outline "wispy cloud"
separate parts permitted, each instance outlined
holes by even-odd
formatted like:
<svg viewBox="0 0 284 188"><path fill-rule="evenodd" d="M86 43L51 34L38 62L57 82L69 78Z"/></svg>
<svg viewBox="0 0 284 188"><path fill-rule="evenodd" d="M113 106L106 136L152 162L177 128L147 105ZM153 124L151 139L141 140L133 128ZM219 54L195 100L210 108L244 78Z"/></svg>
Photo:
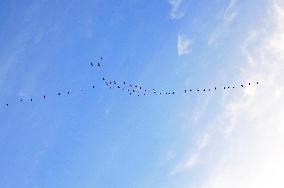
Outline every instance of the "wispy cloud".
<svg viewBox="0 0 284 188"><path fill-rule="evenodd" d="M237 10L235 6L238 0L230 0L230 2L224 13L223 18L225 22L232 22L236 16L237 14Z"/></svg>
<svg viewBox="0 0 284 188"><path fill-rule="evenodd" d="M190 49L192 42L192 41L183 35L178 35L177 45L178 55L184 55L189 53L191 49Z"/></svg>
<svg viewBox="0 0 284 188"><path fill-rule="evenodd" d="M169 3L171 7L170 14L171 19L180 19L184 17L185 13L182 9L181 11L181 5L183 1L184 0L169 0Z"/></svg>
<svg viewBox="0 0 284 188"><path fill-rule="evenodd" d="M275 187L277 188L284 187L283 177L284 169L284 163L282 159L284 155L283 147L284 143L284 88L283 84L284 80L283 72L284 68L284 34L284 28L283 24L284 20L284 5L281 1L273 0L274 3L265 23L261 28L255 28L247 38L243 44L243 51L246 58L247 62L241 69L241 79L256 80L260 80L260 85L258 88L246 87L244 92L235 94L234 96L225 96L223 111L218 115L219 122L213 126L220 127L218 136L223 135L225 140L223 149L217 151L220 155L214 162L213 168L208 169L209 177L200 182L199 187L214 188L236 187L253 188Z"/></svg>

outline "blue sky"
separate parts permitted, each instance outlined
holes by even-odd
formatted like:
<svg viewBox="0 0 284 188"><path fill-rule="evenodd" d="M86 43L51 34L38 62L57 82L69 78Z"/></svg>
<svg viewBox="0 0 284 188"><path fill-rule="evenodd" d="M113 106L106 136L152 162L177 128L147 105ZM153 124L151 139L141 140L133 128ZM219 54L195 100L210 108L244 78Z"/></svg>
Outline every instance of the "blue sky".
<svg viewBox="0 0 284 188"><path fill-rule="evenodd" d="M283 84L284 56L284 3L280 0L250 0L246 1L234 0L188 0L142 1L133 0L111 1L11 1L1 0L0 5L0 165L0 187L7 188L21 187L25 188L74 187L156 187L204 188L247 187L283 187L284 158L284 88ZM176 95L166 96L157 96L151 95L143 97L130 96L118 90L106 88L101 81L103 76L109 79L135 84L165 92L176 91ZM183 93L184 88L207 88L239 85L237 89L187 95ZM240 88L239 84L260 81L260 86ZM91 68L90 62L99 62L102 55L102 69ZM43 101L43 94L48 97Z"/></svg>

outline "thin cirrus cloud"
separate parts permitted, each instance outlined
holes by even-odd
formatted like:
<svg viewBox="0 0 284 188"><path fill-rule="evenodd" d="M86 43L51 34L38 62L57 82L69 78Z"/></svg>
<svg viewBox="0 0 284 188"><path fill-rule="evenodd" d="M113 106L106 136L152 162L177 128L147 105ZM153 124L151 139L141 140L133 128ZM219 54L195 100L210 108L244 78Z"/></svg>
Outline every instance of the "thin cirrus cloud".
<svg viewBox="0 0 284 188"><path fill-rule="evenodd" d="M184 55L189 53L191 49L192 41L188 38L183 35L178 35L177 45L177 49L178 53L179 56Z"/></svg>
<svg viewBox="0 0 284 188"><path fill-rule="evenodd" d="M171 7L170 12L170 18L173 19L180 19L184 17L185 13L182 9L181 4L182 6L183 0L170 0L168 1Z"/></svg>
<svg viewBox="0 0 284 188"><path fill-rule="evenodd" d="M237 93L233 96L224 96L223 108L217 117L218 121L212 125L219 130L211 134L211 138L220 140L212 145L212 147L223 144L223 149L214 151L220 155L213 159L214 163L211 167L206 170L209 175L205 178L200 180L198 187L215 188L236 187L259 188L272 187L279 188L284 187L283 177L284 169L284 152L283 148L284 144L284 88L283 84L284 80L283 72L284 68L284 39L283 35L284 31L284 4L279 0L274 0L269 10L265 24L254 29L242 44L247 63L240 68L241 72L240 77L243 79L250 79L257 78L263 81L257 91L253 88L246 88L245 93ZM223 139L218 138L223 134Z"/></svg>

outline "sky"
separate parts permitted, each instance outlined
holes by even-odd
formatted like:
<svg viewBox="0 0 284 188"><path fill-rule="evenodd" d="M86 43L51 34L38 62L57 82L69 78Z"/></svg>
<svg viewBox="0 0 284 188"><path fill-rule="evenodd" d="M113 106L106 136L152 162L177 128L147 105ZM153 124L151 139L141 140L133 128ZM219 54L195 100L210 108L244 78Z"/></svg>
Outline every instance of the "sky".
<svg viewBox="0 0 284 188"><path fill-rule="evenodd" d="M280 188L284 187L284 97L284 0L171 0L149 1L136 0L48 1L44 0L30 1L0 0L0 188L47 188L51 187L74 188L114 187L181 188L263 188L269 187ZM113 80L140 85L146 88L156 88L163 92L175 90L175 95L161 95L131 96L120 90L107 88L102 81L102 77ZM209 92L185 94L183 89L196 88L210 88L236 85L235 89L219 90ZM91 67L90 62L100 62L101 67ZM259 85L248 86L248 82L255 83L259 81ZM243 89L239 84L246 84Z"/></svg>

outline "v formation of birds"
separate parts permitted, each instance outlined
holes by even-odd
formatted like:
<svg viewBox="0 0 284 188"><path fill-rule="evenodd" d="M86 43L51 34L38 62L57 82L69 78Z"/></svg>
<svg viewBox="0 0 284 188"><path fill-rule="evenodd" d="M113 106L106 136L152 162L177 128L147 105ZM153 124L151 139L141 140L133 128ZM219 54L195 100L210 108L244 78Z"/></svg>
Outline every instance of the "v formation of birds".
<svg viewBox="0 0 284 188"><path fill-rule="evenodd" d="M226 90L230 89L234 89L238 87L243 88L247 85L244 84L240 84L239 86L235 86L229 87L231 86L226 86L222 88L218 88L215 86L210 88L196 89L189 89L171 91L163 92L157 89L153 88L149 89L137 84L130 84L124 81L120 82L120 81L111 80L104 77L103 76L101 80L104 82L105 87L108 87L109 89L116 88L114 89L119 89L129 95L143 96L150 95L175 95L176 93L180 93L189 94L195 92L195 93L216 91L218 89ZM103 57L100 57L100 62L96 63L91 62L90 64L92 68L101 68L101 62L103 59ZM70 95L71 93L72 92L68 91L64 93L60 92L56 92L59 97L61 94L65 94ZM47 96L43 94L42 98L46 100ZM25 99L31 101L29 102L33 102L33 98L29 98L31 99ZM248 82L248 86L251 86L253 83ZM18 101L22 102L25 100L22 98ZM258 81L253 84L259 85ZM4 104L8 107L9 103ZM93 90L95 87L93 84L92 86Z"/></svg>

